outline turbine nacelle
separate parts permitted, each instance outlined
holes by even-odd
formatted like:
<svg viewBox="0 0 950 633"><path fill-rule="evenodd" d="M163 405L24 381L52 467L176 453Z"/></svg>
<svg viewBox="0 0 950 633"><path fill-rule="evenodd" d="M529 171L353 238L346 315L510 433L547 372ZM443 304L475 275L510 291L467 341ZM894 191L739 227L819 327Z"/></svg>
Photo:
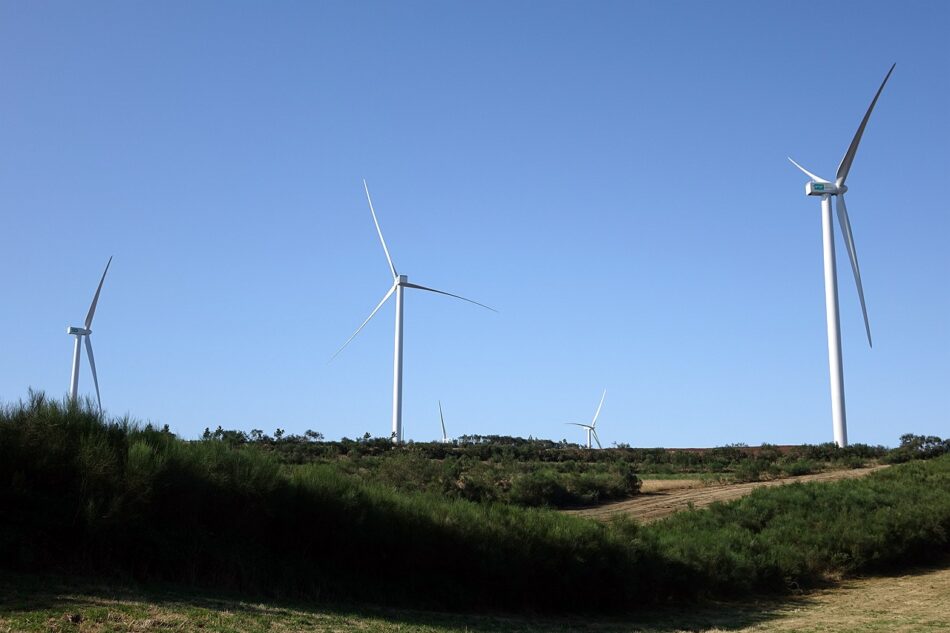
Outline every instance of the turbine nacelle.
<svg viewBox="0 0 950 633"><path fill-rule="evenodd" d="M67 327L67 334L72 335L81 336L85 335L89 335L93 332L89 329L77 327Z"/></svg>
<svg viewBox="0 0 950 633"><path fill-rule="evenodd" d="M397 275L394 285L399 286L403 286L407 284L408 282L408 276L406 275Z"/></svg>
<svg viewBox="0 0 950 633"><path fill-rule="evenodd" d="M805 189L807 196L814 196L833 195L844 194L847 190L847 186L828 182L819 182L811 181L806 184Z"/></svg>

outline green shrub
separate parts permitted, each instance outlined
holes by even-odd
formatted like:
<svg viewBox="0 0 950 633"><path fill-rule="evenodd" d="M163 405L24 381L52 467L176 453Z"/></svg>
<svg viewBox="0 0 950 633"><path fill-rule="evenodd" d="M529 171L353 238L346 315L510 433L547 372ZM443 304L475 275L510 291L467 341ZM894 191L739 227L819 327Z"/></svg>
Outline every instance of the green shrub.
<svg viewBox="0 0 950 633"><path fill-rule="evenodd" d="M900 437L900 446L885 456L884 461L891 464L902 463L917 459L928 459L950 453L950 439L944 439L934 436L925 436L910 434L905 434Z"/></svg>
<svg viewBox="0 0 950 633"><path fill-rule="evenodd" d="M779 590L792 583L801 586L814 585L829 573L854 573L898 568L916 561L926 561L950 549L950 456L927 463L918 462L876 473L865 478L828 483L793 484L755 490L751 495L727 504L715 504L705 511L681 513L643 531L645 536L654 539L655 547L671 559L697 570L695 591L710 595L726 595L771 589Z"/></svg>
<svg viewBox="0 0 950 633"><path fill-rule="evenodd" d="M574 498L551 470L545 469L528 474L524 474L518 477L512 482L511 497L514 502L525 506L566 505Z"/></svg>
<svg viewBox="0 0 950 633"><path fill-rule="evenodd" d="M390 485L360 482L356 473L381 455L289 466L255 444L216 440L183 442L166 431L136 427L127 420L102 421L91 406L67 406L35 395L27 402L0 411L0 566L10 569L102 574L147 581L167 581L272 595L358 600L441 609L605 610L679 599L771 591L814 584L832 573L864 573L897 568L950 551L950 455L896 466L861 479L825 484L795 484L759 490L737 501L679 514L646 528L624 520L605 525L549 511L445 499L443 491L407 492ZM487 489L540 503L584 501L605 491L627 492L638 483L631 467L575 467L555 461L500 486L498 473L511 473L518 461L484 463L471 457L424 466L411 454L392 464L388 477L440 481L442 486ZM745 460L767 473L775 464ZM384 450L367 441L360 450ZM428 470L421 478L413 470L417 465Z"/></svg>
<svg viewBox="0 0 950 633"><path fill-rule="evenodd" d="M807 459L799 459L788 463L784 463L781 467L782 471L788 476L802 476L818 471L817 465L814 461Z"/></svg>
<svg viewBox="0 0 950 633"><path fill-rule="evenodd" d="M750 482L759 481L762 475L763 469L761 464L755 460L746 460L741 462L735 467L734 474L736 482Z"/></svg>

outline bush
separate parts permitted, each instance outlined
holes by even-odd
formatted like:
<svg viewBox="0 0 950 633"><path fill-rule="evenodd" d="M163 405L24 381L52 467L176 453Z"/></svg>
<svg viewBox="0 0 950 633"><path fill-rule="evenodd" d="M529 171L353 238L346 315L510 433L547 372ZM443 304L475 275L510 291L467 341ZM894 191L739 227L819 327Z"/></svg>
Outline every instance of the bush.
<svg viewBox="0 0 950 633"><path fill-rule="evenodd" d="M783 464L781 467L783 472L788 476L801 476L813 473L817 470L817 465L812 460L804 459L799 459L792 462Z"/></svg>
<svg viewBox="0 0 950 633"><path fill-rule="evenodd" d="M812 585L831 573L854 573L899 568L950 551L950 456L903 464L860 479L827 484L797 484L758 490L738 501L684 513L645 528L624 520L606 525L553 512L492 503L445 500L441 493L399 493L390 486L361 483L339 463L287 466L256 446L220 440L183 442L166 431L136 427L127 420L102 421L91 406L60 405L35 394L29 402L0 411L0 568L101 574L146 581L170 581L259 594L366 601L439 609L476 608L545 611L618 609L677 599L784 590L791 584ZM533 499L581 499L637 480L630 470L575 471L553 465L512 481L507 493ZM466 477L465 464L444 462L431 474L448 484ZM413 477L414 456L393 466L392 477Z"/></svg>
<svg viewBox="0 0 950 633"><path fill-rule="evenodd" d="M911 434L905 434L900 437L900 446L892 451L885 457L884 461L891 464L902 463L917 459L928 459L950 453L950 439L944 440L935 436L923 436Z"/></svg>
<svg viewBox="0 0 950 633"><path fill-rule="evenodd" d="M605 526L555 513L462 501L448 502L436 495L396 493L386 486L361 484L332 464L283 467L272 455L225 441L184 442L166 433L137 429L127 421L103 422L91 408L65 405L38 397L0 413L0 567L112 575L146 581L169 581L256 593L309 597L321 596L443 608L468 607L555 609L613 608L647 599L635 568L650 555L630 549ZM412 477L416 459L408 457L390 465L392 477Z"/></svg>
<svg viewBox="0 0 950 633"><path fill-rule="evenodd" d="M550 470L541 470L533 473L521 475L513 481L511 492L511 499L516 503L529 506L560 505L566 505L574 499L567 489Z"/></svg>
<svg viewBox="0 0 950 633"><path fill-rule="evenodd" d="M697 571L690 581L694 592L707 595L735 595L750 591L781 590L791 585L814 586L830 573L844 574L895 569L912 563L926 561L950 550L950 458L944 457L929 463L920 462L879 472L865 478L828 483L793 484L755 490L751 495L727 504L715 504L707 510L677 514L643 532L664 555Z"/></svg>
<svg viewBox="0 0 950 633"><path fill-rule="evenodd" d="M740 462L735 468L734 474L736 482L752 482L760 480L763 470L762 466L758 461L750 459Z"/></svg>

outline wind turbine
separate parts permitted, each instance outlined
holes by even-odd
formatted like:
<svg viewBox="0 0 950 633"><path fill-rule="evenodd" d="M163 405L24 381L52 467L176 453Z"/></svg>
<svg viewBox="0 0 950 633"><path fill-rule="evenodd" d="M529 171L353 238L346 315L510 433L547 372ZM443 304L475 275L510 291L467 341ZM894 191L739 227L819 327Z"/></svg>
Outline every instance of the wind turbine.
<svg viewBox="0 0 950 633"><path fill-rule="evenodd" d="M81 346L84 341L97 395L97 401L101 413L101 402L94 356L90 338L92 332L91 327L102 287L112 259L110 256L101 278L85 319L83 327L67 327L67 334L75 336L74 352L73 356L69 398L74 404L77 400L81 350Z"/></svg>
<svg viewBox="0 0 950 633"><path fill-rule="evenodd" d="M365 179L363 183L373 220L393 278L393 284L370 314L351 336L331 358L335 358L357 335L389 298L395 293L396 297L394 367L392 418L392 442L397 443L403 442L402 419L402 398L403 338L403 299L404 289L410 288L428 291L456 298L482 307L497 313L495 309L467 298L443 291L408 282L408 276L398 274L395 267L382 234Z"/></svg>
<svg viewBox="0 0 950 633"><path fill-rule="evenodd" d="M592 448L592 436L599 448L603 448L596 433L596 423L603 405L606 394L606 389L604 389L603 394L592 421L589 425L577 423L566 423L566 424L578 426L586 429L587 445L588 450Z"/></svg>
<svg viewBox="0 0 950 633"><path fill-rule="evenodd" d="M442 443L448 443L449 439L447 435L444 421L444 417L441 405L441 401L439 401L439 406L440 418L442 430Z"/></svg>
<svg viewBox="0 0 950 633"><path fill-rule="evenodd" d="M879 97L896 65L895 63L888 72L874 97L838 167L835 181L831 182L812 173L790 158L791 162L811 179L805 186L806 195L821 197L825 297L834 441L840 447L848 446L844 390L843 368L838 307L838 294L831 197L836 196L837 214L845 245L848 252L861 306L869 346L872 346L871 336L860 272L849 218L843 194L848 190L845 183L866 125Z"/></svg>

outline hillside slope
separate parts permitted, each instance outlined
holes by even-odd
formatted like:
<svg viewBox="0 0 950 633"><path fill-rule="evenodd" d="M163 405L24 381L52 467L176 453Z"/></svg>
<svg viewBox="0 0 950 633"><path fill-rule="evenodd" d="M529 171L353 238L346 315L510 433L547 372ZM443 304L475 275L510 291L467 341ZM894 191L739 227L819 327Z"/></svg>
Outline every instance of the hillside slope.
<svg viewBox="0 0 950 633"><path fill-rule="evenodd" d="M758 488L777 486L796 483L827 482L859 478L887 467L887 465L848 470L838 470L814 474L763 481L719 484L706 484L698 480L659 480L657 487L650 481L645 482L639 495L631 499L586 508L564 511L570 514L603 521L612 519L621 515L646 523L652 522L691 508L701 509L717 502L731 501L745 496Z"/></svg>

